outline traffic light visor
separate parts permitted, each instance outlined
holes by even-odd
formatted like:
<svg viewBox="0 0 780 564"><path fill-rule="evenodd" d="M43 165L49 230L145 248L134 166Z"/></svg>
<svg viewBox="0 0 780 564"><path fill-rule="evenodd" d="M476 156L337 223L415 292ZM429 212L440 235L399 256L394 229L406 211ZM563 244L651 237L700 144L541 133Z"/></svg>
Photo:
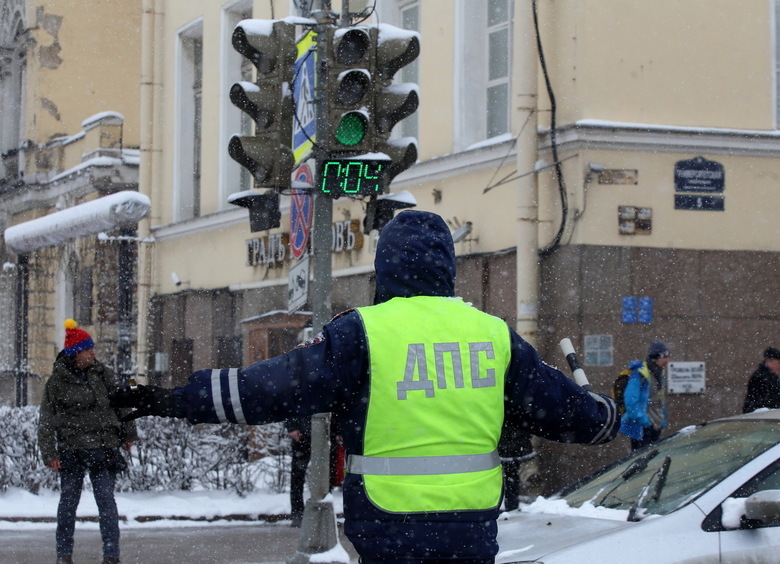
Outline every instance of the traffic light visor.
<svg viewBox="0 0 780 564"><path fill-rule="evenodd" d="M371 42L368 32L365 30L357 28L346 29L342 34L338 31L336 32L334 50L334 55L337 63L341 65L355 65L365 58L368 52Z"/></svg>

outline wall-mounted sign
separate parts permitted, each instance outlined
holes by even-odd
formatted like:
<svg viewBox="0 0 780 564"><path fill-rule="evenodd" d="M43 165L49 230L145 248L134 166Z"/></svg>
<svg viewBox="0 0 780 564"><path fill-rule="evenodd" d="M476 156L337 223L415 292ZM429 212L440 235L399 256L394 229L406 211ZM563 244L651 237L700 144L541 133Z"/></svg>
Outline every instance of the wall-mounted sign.
<svg viewBox="0 0 780 564"><path fill-rule="evenodd" d="M678 161L675 165L674 178L675 176L675 190L678 192L695 192L720 193L724 191L725 179L725 174L723 165L717 162L708 160L702 157L696 157L692 159Z"/></svg>
<svg viewBox="0 0 780 564"><path fill-rule="evenodd" d="M284 263L289 254L286 250L289 242L289 233L277 233L267 236L246 240L246 266L266 265L271 266L278 266Z"/></svg>
<svg viewBox="0 0 780 564"><path fill-rule="evenodd" d="M263 265L270 266L280 266L292 258L292 253L287 251L291 243L289 233L276 233L271 235L246 240L246 266L253 266ZM354 219L338 222L334 222L331 226L331 252L336 253L344 253L363 248L364 239L360 220ZM306 254L311 254L310 244L306 249Z"/></svg>
<svg viewBox="0 0 780 564"><path fill-rule="evenodd" d="M634 169L605 169L597 174L598 183L604 185L638 185L638 170Z"/></svg>
<svg viewBox="0 0 780 564"><path fill-rule="evenodd" d="M705 391L706 387L706 366L704 362L696 361L694 362L670 362L667 367L668 392L672 394L684 394L701 393Z"/></svg>
<svg viewBox="0 0 780 564"><path fill-rule="evenodd" d="M725 207L725 197L718 195L696 194L675 194L675 209L686 210L719 211L724 211Z"/></svg>
<svg viewBox="0 0 780 564"><path fill-rule="evenodd" d="M653 299L648 297L643 297L623 296L621 302L621 323L652 323L653 317Z"/></svg>

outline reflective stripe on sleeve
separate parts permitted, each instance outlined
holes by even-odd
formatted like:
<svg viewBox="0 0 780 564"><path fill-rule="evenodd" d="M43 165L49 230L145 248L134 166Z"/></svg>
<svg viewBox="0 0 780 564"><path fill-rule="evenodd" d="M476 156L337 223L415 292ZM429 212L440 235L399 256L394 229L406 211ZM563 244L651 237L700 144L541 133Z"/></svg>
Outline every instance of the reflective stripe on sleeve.
<svg viewBox="0 0 780 564"><path fill-rule="evenodd" d="M226 413L222 404L222 396L220 376L220 369L213 369L211 372L211 389L213 405L218 419L223 422L227 421Z"/></svg>
<svg viewBox="0 0 780 564"><path fill-rule="evenodd" d="M490 470L500 465L500 460L498 452L494 450L493 452L480 454L424 457L369 457L357 455L350 455L347 464L347 471L354 474L384 475L388 476L395 475L424 475L455 474Z"/></svg>
<svg viewBox="0 0 780 564"><path fill-rule="evenodd" d="M242 424L246 424L246 421L241 404L238 386L237 376L238 372L237 368L229 369L228 376L231 404L236 422Z"/></svg>

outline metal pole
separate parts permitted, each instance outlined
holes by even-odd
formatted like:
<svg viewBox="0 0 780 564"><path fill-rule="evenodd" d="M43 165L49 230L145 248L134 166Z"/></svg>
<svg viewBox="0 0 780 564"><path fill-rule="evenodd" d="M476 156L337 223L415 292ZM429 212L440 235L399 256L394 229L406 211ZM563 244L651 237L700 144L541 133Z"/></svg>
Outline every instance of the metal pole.
<svg viewBox="0 0 780 564"><path fill-rule="evenodd" d="M311 468L309 485L310 497L305 504L301 535L297 552L287 560L288 564L309 564L312 554L325 552L335 547L338 541L335 517L332 501L325 499L329 491L329 469L330 453L329 436L330 416L326 412L312 416ZM313 256L312 260L313 276L310 287L313 307L312 323L314 332L319 332L332 316L331 295L332 287L331 228L333 212L331 200L314 190L312 197L314 203L312 237ZM322 144L328 133L325 90L321 82L315 96L317 116L316 123L317 141ZM318 43L319 75L321 79L328 75L319 69L328 64L327 52L323 43ZM326 158L321 145L315 145L315 160ZM319 185L320 178L315 178L315 186Z"/></svg>
<svg viewBox="0 0 780 564"><path fill-rule="evenodd" d="M16 287L17 301L15 347L16 363L15 370L16 382L15 388L16 394L15 403L16 407L22 407L27 405L27 399L28 376L27 372L28 360L28 333L29 291L29 255L22 254L18 256L17 267L17 283Z"/></svg>
<svg viewBox="0 0 780 564"><path fill-rule="evenodd" d="M134 244L135 230L131 228L123 228L119 239L118 264L119 307L117 363L118 375L123 383L128 383L132 373L132 324L133 264L133 250L131 245Z"/></svg>
<svg viewBox="0 0 780 564"><path fill-rule="evenodd" d="M335 517L332 501L325 499L329 491L329 436L330 414L320 412L312 417L311 463L309 485L310 497L305 503L301 536L296 554L288 560L288 564L305 564L311 562L311 555L328 551L337 545L338 540ZM312 264L314 273L311 285L312 291L311 298L313 302L313 330L319 332L331 316L331 290L332 286L331 241L332 203L327 197L314 193L314 223L312 233L313 259Z"/></svg>

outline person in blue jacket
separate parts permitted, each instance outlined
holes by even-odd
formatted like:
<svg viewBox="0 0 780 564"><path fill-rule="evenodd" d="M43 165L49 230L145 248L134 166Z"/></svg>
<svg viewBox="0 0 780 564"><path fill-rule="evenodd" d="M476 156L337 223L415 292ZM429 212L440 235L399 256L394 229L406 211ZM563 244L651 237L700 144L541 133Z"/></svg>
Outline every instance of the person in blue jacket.
<svg viewBox="0 0 780 564"><path fill-rule="evenodd" d="M630 374L625 388L624 397L625 412L622 417L620 431L631 439L632 450L636 450L658 441L663 430L668 425L665 397L665 377L664 370L670 359L670 350L664 342L654 341L648 347L647 359L645 361L635 360L629 363Z"/></svg>
<svg viewBox="0 0 780 564"><path fill-rule="evenodd" d="M131 416L157 415L187 418L192 423L237 423L262 424L329 411L339 418L347 458L347 473L343 486L345 533L365 564L493 563L497 550L497 519L502 499L502 477L497 446L505 417L543 438L568 443L601 444L614 439L621 419L610 397L585 391L559 371L543 362L536 351L502 320L482 312L454 296L456 267L454 244L446 223L436 214L414 210L400 212L381 232L375 256L376 284L374 305L347 311L333 318L309 344L241 369L200 370L192 374L187 385L172 390L140 386L114 396L117 406L138 408Z"/></svg>

